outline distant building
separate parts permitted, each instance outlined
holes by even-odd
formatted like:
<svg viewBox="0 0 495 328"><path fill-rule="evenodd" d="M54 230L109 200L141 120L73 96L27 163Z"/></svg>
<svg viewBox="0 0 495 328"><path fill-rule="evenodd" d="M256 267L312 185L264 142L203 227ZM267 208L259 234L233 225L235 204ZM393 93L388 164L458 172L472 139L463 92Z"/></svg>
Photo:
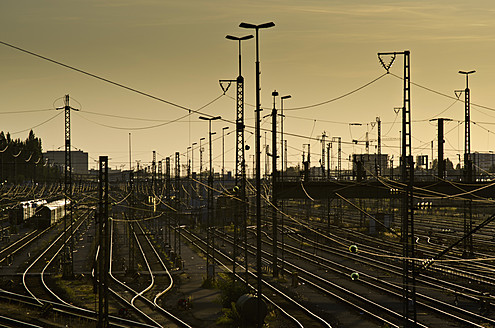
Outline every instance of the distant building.
<svg viewBox="0 0 495 328"><path fill-rule="evenodd" d="M379 157L378 154L352 154L353 171L358 171L358 162L362 167L363 171L369 176L376 174L378 167L383 171L389 168L388 158L388 154L381 154Z"/></svg>
<svg viewBox="0 0 495 328"><path fill-rule="evenodd" d="M491 153L483 153L475 152L471 154L475 172L477 172L477 174L485 174L488 172L493 172L493 169L495 169L495 154Z"/></svg>
<svg viewBox="0 0 495 328"><path fill-rule="evenodd" d="M88 174L88 152L78 151L71 151L71 155L72 173L77 174ZM62 172L64 171L65 167L65 151L48 151L43 153L43 155L48 164L54 166L59 167Z"/></svg>

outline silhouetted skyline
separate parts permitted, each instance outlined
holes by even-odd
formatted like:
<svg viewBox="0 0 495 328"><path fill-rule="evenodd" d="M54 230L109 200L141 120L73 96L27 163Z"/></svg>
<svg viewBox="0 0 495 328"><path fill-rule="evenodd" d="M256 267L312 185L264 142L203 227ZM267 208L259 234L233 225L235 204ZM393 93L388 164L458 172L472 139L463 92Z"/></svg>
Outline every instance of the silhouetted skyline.
<svg viewBox="0 0 495 328"><path fill-rule="evenodd" d="M199 169L199 139L208 136L208 124L198 119L198 113L169 124L162 123L176 120L216 99L213 103L201 110L201 114L218 115L229 122L213 122L211 130L217 133L213 146L214 170L220 172L222 127L230 126L225 138L226 170L233 170L235 158L234 146L235 90L233 85L223 97L218 80L237 78L237 44L224 38L228 34L240 36L250 33L238 27L240 22L260 23L272 21L277 25L262 34L260 40L261 74L261 103L264 108L272 108L272 90L293 97L284 101L284 132L289 144L289 166L300 164L303 144L311 143L312 165L317 165L321 144L315 138L326 132L327 140L340 135L344 143L344 159L352 153L365 153L364 143L351 144L352 139L364 140L368 130L370 139L376 139L376 129L371 123L379 116L382 121L383 152L398 158L398 142L400 119L393 110L402 105L402 81L391 73L345 98L307 109L289 110L328 101L361 87L385 73L377 58L377 52L411 50L411 81L421 86L413 85L411 95L413 154L431 155L431 140L435 140L436 158L436 124L429 119L441 117L454 119L445 126L445 155L455 163L464 150L463 104L427 90L423 87L454 97L454 90L465 89L465 80L458 70L476 70L469 83L473 103L489 107L472 106L471 150L483 152L493 149L495 116L492 93L495 65L492 61L495 6L489 1L417 1L413 2L359 1L350 2L334 1L130 1L60 1L42 2L30 1L2 3L1 18L2 36L0 40L184 107L178 108L21 52L0 44L1 76L0 129L24 140L31 127L43 143L43 150L63 150L64 140L63 114L53 108L63 106L63 95L70 94L72 106L81 110L72 114L72 145L90 154L90 164L101 155L108 155L111 168L128 166L128 134L132 133L133 160L150 163L154 149L159 160L178 151L185 155L187 147L195 142L195 169ZM254 127L254 40L243 42L243 73L246 84L246 124ZM249 166L254 148L253 136L247 132L246 143L252 147L245 157ZM402 77L402 58L398 56L390 71ZM270 129L270 118L262 120L262 128ZM373 142L369 152L375 153ZM268 133L267 144L272 144Z"/></svg>

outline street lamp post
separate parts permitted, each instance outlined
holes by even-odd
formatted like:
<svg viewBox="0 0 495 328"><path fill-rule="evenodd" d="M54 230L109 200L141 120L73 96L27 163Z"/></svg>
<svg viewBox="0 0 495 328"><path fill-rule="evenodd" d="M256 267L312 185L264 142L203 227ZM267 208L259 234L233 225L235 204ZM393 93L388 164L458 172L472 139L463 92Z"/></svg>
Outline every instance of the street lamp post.
<svg viewBox="0 0 495 328"><path fill-rule="evenodd" d="M211 136L216 133L211 133L211 121L221 119L221 116L209 117L200 116L199 119L209 121L209 165L208 188L208 204L207 227L207 279L214 279L215 275L215 257L214 234L215 233L211 234L211 221L213 217L213 179L212 156L212 140Z"/></svg>
<svg viewBox="0 0 495 328"><path fill-rule="evenodd" d="M223 184L225 181L225 149L224 138L224 134L225 130L229 129L229 127L223 127L222 130L222 180Z"/></svg>
<svg viewBox="0 0 495 328"><path fill-rule="evenodd" d="M260 95L260 73L259 50L259 29L269 28L275 26L274 22L270 22L257 25L244 22L240 24L241 28L255 29L256 39L256 63L255 67L256 83L256 122L255 127L256 133L255 137L256 167L256 216L257 246L257 281L258 323L258 327L261 328L263 324L263 318L261 317L262 307L262 291L261 242L261 195L260 158L261 153L260 144L260 114L261 110Z"/></svg>
<svg viewBox="0 0 495 328"><path fill-rule="evenodd" d="M192 143L191 150L191 173L195 172L194 171L194 146L198 144L195 142L196 143Z"/></svg>
<svg viewBox="0 0 495 328"><path fill-rule="evenodd" d="M191 148L191 154L192 152L192 146L188 146L190 147L187 147L186 155L187 159L187 177L189 178L192 171L191 170L191 161L189 157L189 151Z"/></svg>
<svg viewBox="0 0 495 328"><path fill-rule="evenodd" d="M287 166L283 160L287 160L284 153L285 151L283 135L283 129L284 125L283 125L285 117L283 113L283 105L285 99L290 99L292 95L286 95L281 97L281 110L280 114L281 118L281 156L280 154L281 159L280 180L283 181L284 177L284 173L287 169ZM284 242L284 214L281 217L281 237L282 251L281 272L284 276L284 247L285 249ZM285 201L281 200L281 205L282 213L284 210L284 202Z"/></svg>
<svg viewBox="0 0 495 328"><path fill-rule="evenodd" d="M285 164L284 166L284 155L285 157L284 150L284 144L283 133L284 121L285 117L283 113L283 108L284 100L286 99L290 99L291 97L291 95L286 95L281 97L281 114L280 112L281 120L281 179L283 179L284 174L284 170L288 169L287 168Z"/></svg>
<svg viewBox="0 0 495 328"><path fill-rule="evenodd" d="M277 193L276 185L278 181L277 162L277 143L276 139L277 131L276 127L277 123L277 119L276 98L279 94L276 90L272 92L273 99L272 120L272 188L272 204L273 208L272 213L272 227L273 231L272 235L273 241L272 239L273 246L272 251L273 273L273 277L278 277L278 261L277 257L278 243L277 233L278 227L278 221L277 212L278 208Z"/></svg>
<svg viewBox="0 0 495 328"><path fill-rule="evenodd" d="M202 141L206 139L204 138L200 138L200 148L199 150L200 154L199 163L200 161L199 166L199 175L200 179L198 180L202 181L201 176L202 178L202 156L203 152Z"/></svg>

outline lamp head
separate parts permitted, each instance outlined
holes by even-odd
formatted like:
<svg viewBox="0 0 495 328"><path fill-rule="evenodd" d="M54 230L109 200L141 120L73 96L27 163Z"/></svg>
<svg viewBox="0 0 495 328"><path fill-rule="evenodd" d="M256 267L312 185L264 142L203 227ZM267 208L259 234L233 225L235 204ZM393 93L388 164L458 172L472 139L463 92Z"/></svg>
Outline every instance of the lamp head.
<svg viewBox="0 0 495 328"><path fill-rule="evenodd" d="M239 26L239 27L243 28L258 29L269 28L274 26L276 25L272 22L265 23L257 25L249 23L242 22Z"/></svg>
<svg viewBox="0 0 495 328"><path fill-rule="evenodd" d="M247 35L242 37L231 36L233 35L227 35L226 38L230 40L239 41L247 40L252 38L255 36L251 35Z"/></svg>

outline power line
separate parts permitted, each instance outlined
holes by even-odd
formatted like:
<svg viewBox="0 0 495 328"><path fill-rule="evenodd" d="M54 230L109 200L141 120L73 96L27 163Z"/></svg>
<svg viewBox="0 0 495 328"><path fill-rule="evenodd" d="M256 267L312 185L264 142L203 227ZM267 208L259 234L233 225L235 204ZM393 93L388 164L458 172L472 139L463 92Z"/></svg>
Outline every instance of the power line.
<svg viewBox="0 0 495 328"><path fill-rule="evenodd" d="M464 101L459 99L459 98L452 96L449 95L421 85L413 82L411 82L411 84L423 89L444 97L446 97L453 100L464 102ZM471 102L470 104L477 107L492 111L495 111L495 108L492 108L487 106L476 104ZM397 78L402 80L403 78L393 73L389 73L393 76Z"/></svg>
<svg viewBox="0 0 495 328"><path fill-rule="evenodd" d="M0 112L0 115L5 114L17 114L30 113L37 112L52 111L56 109L52 108L51 109L47 109L29 110L14 111L4 112Z"/></svg>
<svg viewBox="0 0 495 328"><path fill-rule="evenodd" d="M201 107L197 110L193 111L191 111L187 114L173 120L164 122L159 124L143 127L121 127L109 125L97 122L81 116L84 119L92 123L105 127L114 129L125 130L142 130L160 127L163 126L180 121L181 120L188 117L193 113L191 112L197 112L202 109L218 100L219 99L224 95L222 94ZM100 114L103 115L113 117L119 117L116 115L104 114ZM97 113L91 112L91 114L99 114ZM83 112L78 112L78 114L82 113ZM132 118L128 118L126 119L130 119ZM158 121L160 120L156 120L154 121Z"/></svg>
<svg viewBox="0 0 495 328"><path fill-rule="evenodd" d="M334 102L341 99L353 94L357 92L374 83L384 77L388 73L385 73L367 83L353 90L342 95L323 102L318 103L316 104L299 107L298 107L283 109L289 111L307 109L316 107L333 102Z"/></svg>
<svg viewBox="0 0 495 328"><path fill-rule="evenodd" d="M41 55L27 50L13 45L3 41L0 41L1 44L42 59L75 71L89 76L108 83L119 87L136 93L158 101L162 102L180 109L186 110L189 112L193 112L208 116L212 116L205 113L200 113L199 111L193 110L184 106L168 101L164 99L136 89L122 84L100 76L95 74L90 73L84 70L71 66L50 58Z"/></svg>
<svg viewBox="0 0 495 328"><path fill-rule="evenodd" d="M13 132L10 134L16 134L24 132L29 131L42 125L52 120L64 112L58 112L57 114L46 120L30 128L25 129L20 131Z"/></svg>

